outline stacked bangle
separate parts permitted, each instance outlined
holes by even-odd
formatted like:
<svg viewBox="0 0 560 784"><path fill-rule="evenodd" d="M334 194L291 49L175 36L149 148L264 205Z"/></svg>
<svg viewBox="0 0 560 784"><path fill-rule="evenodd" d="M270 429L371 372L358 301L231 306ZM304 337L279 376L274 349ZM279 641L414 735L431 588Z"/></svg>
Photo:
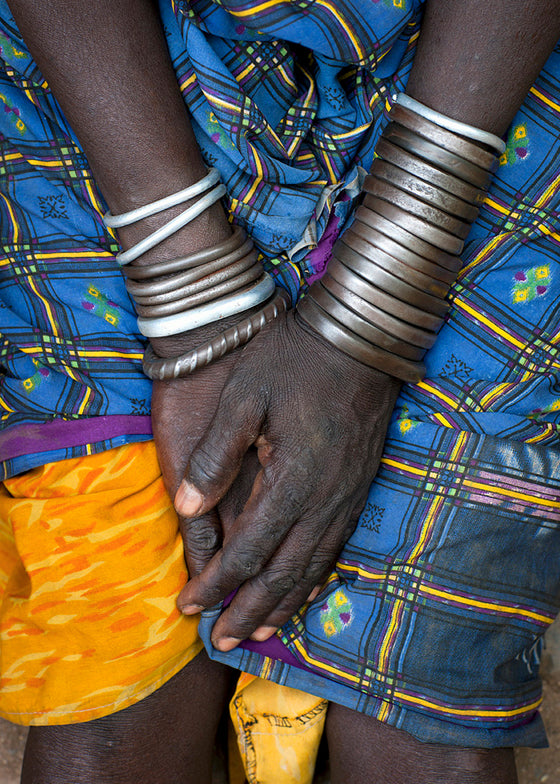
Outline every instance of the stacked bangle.
<svg viewBox="0 0 560 784"><path fill-rule="evenodd" d="M225 194L225 186L218 184L219 174L212 168L208 174L197 183L176 193L134 210L115 216L108 213L104 216L105 223L112 228L120 228L197 197L195 203L132 247L116 255L123 269L127 289L135 301L140 333L150 338L170 336L200 327L263 305L260 310L224 332L212 341L181 357L161 361L150 348L144 364L148 376L156 378L176 378L205 365L246 342L267 323L287 308L286 298L278 292L275 296L275 283L263 270L252 242L238 226L228 239L214 246L182 258L167 260L147 266L132 265L134 261L195 218Z"/></svg>
<svg viewBox="0 0 560 784"><path fill-rule="evenodd" d="M447 118L404 96L400 96L391 112L390 121L376 147L376 159L364 184L364 198L352 224L336 243L325 277L311 286L307 295L298 305L298 316L328 340L356 359L407 382L419 382L425 371L422 361L425 351L433 345L448 308L447 295L460 267L459 255L490 181L502 142L491 134Z"/></svg>

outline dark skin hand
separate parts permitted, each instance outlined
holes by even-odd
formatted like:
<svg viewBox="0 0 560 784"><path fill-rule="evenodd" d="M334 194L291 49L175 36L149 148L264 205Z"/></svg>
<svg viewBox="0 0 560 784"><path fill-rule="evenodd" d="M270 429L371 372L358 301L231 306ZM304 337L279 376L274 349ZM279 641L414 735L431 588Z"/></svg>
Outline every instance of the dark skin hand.
<svg viewBox="0 0 560 784"><path fill-rule="evenodd" d="M262 465L248 503L227 534L220 549L208 547L207 566L184 589L178 602L186 614L210 607L239 587L237 595L215 624L211 640L219 650L230 650L246 637L266 640L323 577L352 529L376 470L385 430L396 398L397 384L386 375L367 368L345 356L303 328L296 320L279 320L260 338L250 344L225 386L218 412L209 430L196 449L174 504L184 517L192 519L186 529L187 551L193 536L211 541L203 535L209 511L217 506L239 472L245 450L255 444L259 445ZM434 0L429 3L407 92L437 110L495 133L504 133L560 34L560 0L547 4L534 0L512 4L503 0L489 5L485 0ZM363 401L357 408L351 401Z"/></svg>

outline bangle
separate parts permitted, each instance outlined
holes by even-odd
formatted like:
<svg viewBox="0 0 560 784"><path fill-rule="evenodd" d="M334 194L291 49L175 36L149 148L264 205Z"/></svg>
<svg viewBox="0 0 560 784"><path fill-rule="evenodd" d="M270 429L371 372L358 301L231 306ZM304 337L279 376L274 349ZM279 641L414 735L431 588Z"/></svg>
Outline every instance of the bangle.
<svg viewBox="0 0 560 784"><path fill-rule="evenodd" d="M421 363L408 360L376 347L356 335L330 316L315 303L310 297L306 296L299 303L297 309L298 316L314 330L321 335L329 342L361 363L408 382L414 383L420 381L425 374L425 368Z"/></svg>
<svg viewBox="0 0 560 784"><path fill-rule="evenodd" d="M406 108L410 109L423 117L440 126L463 136L483 143L496 150L498 154L502 154L506 148L506 144L499 136L471 125L456 120L434 110L406 94L400 93L397 97L397 103Z"/></svg>
<svg viewBox="0 0 560 784"><path fill-rule="evenodd" d="M288 309L288 302L287 295L283 290L277 289L274 298L256 313L248 317L236 325L226 330L210 342L176 358L166 359L157 357L152 347L148 346L144 355L143 366L144 373L152 380L171 380L188 375L198 369L205 366L249 342L264 326L272 321L281 313Z"/></svg>
<svg viewBox="0 0 560 784"><path fill-rule="evenodd" d="M116 257L117 262L122 266L127 264L136 259L193 220L221 198L226 192L225 186L221 184L199 199L196 203L161 227L127 250L119 252Z"/></svg>
<svg viewBox="0 0 560 784"><path fill-rule="evenodd" d="M186 270L192 269L213 261L236 250L246 239L244 230L236 224L230 237L226 240L214 246L202 250L183 258L173 259L142 266L131 264L123 267L124 275L129 279L143 281Z"/></svg>
<svg viewBox="0 0 560 784"><path fill-rule="evenodd" d="M473 186L451 174L445 172L407 151L388 141L381 136L375 148L376 154L382 159L391 163L415 177L452 194L473 205L480 205L486 197L486 190Z"/></svg>
<svg viewBox="0 0 560 784"><path fill-rule="evenodd" d="M455 196L430 183L410 174L387 161L377 157L373 163L371 169L371 174L366 177L363 188L367 192L373 185L372 180L379 179L387 182L439 209L471 223L477 218L479 211L478 207Z"/></svg>
<svg viewBox="0 0 560 784"><path fill-rule="evenodd" d="M434 123L415 112L397 104L391 108L391 119L422 137L468 160L484 169L491 170L497 165L496 154Z"/></svg>
<svg viewBox="0 0 560 784"><path fill-rule="evenodd" d="M171 207L175 206L199 195L207 190L218 182L220 178L220 174L216 168L210 168L207 175L194 184L180 191L146 205L118 215L112 215L109 210L103 217L103 221L108 228L120 228L134 223L146 217L151 216Z"/></svg>
<svg viewBox="0 0 560 784"><path fill-rule="evenodd" d="M138 317L138 326L140 333L149 338L165 337L192 330L205 325L242 312L262 303L271 296L275 288L274 280L266 272L260 281L251 285L245 290L181 313L155 319Z"/></svg>

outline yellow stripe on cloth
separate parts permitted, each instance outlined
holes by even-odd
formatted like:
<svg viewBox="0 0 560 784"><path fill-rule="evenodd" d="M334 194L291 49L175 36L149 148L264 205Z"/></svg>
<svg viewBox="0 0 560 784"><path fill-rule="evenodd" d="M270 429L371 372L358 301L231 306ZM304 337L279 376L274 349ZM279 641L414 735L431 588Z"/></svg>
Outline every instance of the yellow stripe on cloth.
<svg viewBox="0 0 560 784"><path fill-rule="evenodd" d="M176 596L187 579L176 515L163 485L153 442L127 445L98 454L48 464L0 483L0 715L14 722L29 725L79 723L113 713L143 699L166 682L203 649L197 633L198 617L182 617L176 608Z"/></svg>

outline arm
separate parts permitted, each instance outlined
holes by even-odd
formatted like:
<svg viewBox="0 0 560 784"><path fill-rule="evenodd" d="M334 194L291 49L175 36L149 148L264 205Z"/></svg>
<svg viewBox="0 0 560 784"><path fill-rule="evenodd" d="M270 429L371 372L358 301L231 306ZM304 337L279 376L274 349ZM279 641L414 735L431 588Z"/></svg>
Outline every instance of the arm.
<svg viewBox="0 0 560 784"><path fill-rule="evenodd" d="M364 484L376 471L386 426L397 393L394 380L349 358L298 321L279 322L249 347L228 383L219 411L199 450L194 450L187 481L176 500L184 515L194 515L210 508L222 497L237 472L242 454L258 432L262 469L247 505L205 570L186 587L180 600L186 605L209 607L241 585L233 602L214 625L213 638L215 646L227 651L261 624L270 628L258 631L256 637L263 640L275 627L286 621L327 570L354 521L364 495ZM435 109L466 122L501 134L507 127L560 34L560 2L544 5L538 0L512 4L457 0L430 0L409 85L410 94ZM283 376L288 370L295 381L299 389L290 389ZM227 403L237 398L245 400L242 411ZM264 360L273 355L276 369Z"/></svg>

